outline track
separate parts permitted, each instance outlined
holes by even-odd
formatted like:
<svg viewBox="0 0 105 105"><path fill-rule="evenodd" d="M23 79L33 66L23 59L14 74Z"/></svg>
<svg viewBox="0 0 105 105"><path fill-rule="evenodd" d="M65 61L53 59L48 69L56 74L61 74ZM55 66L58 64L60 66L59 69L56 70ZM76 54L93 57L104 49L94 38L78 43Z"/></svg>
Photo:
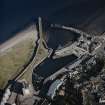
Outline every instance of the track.
<svg viewBox="0 0 105 105"><path fill-rule="evenodd" d="M14 79L16 81L20 79L25 73L26 72L29 70L31 70L33 73L33 70L36 66L40 64L41 61L42 62L45 58L46 60L46 55L42 60L41 58L40 62L39 61L37 65L36 62L36 56L44 40L43 41L42 32L42 22L40 16L38 22L39 22L38 25L39 30L38 28L39 32L37 35L38 35L37 39L38 38L36 41L36 45L34 49L34 53L31 60L30 60L29 64L26 64L28 65L24 68L25 69L21 71ZM46 50L48 50L47 48ZM45 43L45 42L44 41L44 43Z"/></svg>
<svg viewBox="0 0 105 105"><path fill-rule="evenodd" d="M36 45L34 49L34 52L30 60L27 64L23 66L22 70L15 76L14 76L9 80L16 81L20 80L25 73L29 71L33 72L33 69L38 65L45 59L46 59L46 55L42 60L41 58L40 62L38 62L36 61L37 57L36 55L37 55L39 50L43 43L43 40L40 30L42 30L41 27L42 24L40 18L39 19L39 24L41 25L38 25L39 27L38 26L39 30L38 28L39 32L37 35L37 40L35 41ZM4 90L7 89L10 84L9 82L5 87ZM47 50L48 52L48 49L44 49Z"/></svg>

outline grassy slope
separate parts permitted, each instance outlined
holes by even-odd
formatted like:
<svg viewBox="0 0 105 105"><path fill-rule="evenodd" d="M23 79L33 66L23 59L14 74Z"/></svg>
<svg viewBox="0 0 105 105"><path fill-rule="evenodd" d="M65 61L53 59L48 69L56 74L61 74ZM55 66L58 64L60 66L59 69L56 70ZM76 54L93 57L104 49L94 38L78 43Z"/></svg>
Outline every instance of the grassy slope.
<svg viewBox="0 0 105 105"><path fill-rule="evenodd" d="M6 51L6 53L2 55L0 55L0 88L3 88L9 79L18 72L20 71L22 66L26 63L27 63L31 56L33 51L33 47L35 46L34 43L34 35L32 39L32 37L21 42L13 47L13 48L7 50L9 51Z"/></svg>

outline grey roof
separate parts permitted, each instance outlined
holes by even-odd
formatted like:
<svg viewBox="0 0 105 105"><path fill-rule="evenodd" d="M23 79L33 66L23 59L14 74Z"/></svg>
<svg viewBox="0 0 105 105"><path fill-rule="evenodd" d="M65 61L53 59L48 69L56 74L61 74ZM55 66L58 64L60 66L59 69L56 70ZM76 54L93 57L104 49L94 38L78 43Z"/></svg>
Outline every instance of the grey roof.
<svg viewBox="0 0 105 105"><path fill-rule="evenodd" d="M50 87L48 91L47 95L51 97L51 99L53 99L56 93L56 90L62 85L63 81L61 80L57 80L53 82Z"/></svg>

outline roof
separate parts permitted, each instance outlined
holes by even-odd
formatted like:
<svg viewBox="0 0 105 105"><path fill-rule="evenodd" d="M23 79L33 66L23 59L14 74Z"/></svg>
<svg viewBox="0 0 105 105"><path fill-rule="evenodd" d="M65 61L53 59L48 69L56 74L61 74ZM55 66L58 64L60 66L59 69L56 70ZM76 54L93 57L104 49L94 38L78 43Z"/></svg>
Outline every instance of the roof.
<svg viewBox="0 0 105 105"><path fill-rule="evenodd" d="M56 90L62 85L63 81L61 80L57 80L53 82L50 87L48 91L47 95L51 97L51 99L53 99L56 93Z"/></svg>

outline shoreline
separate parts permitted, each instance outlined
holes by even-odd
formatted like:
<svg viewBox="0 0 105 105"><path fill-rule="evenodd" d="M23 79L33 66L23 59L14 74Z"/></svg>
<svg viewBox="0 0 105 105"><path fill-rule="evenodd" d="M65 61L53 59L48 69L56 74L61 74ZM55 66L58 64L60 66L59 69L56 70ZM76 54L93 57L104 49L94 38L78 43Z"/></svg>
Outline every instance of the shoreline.
<svg viewBox="0 0 105 105"><path fill-rule="evenodd" d="M1 54L6 51L10 48L14 47L15 45L19 43L28 38L32 38L34 32L34 34L37 34L36 26L34 25L31 26L27 28L22 31L19 32L13 37L2 44L0 46L0 54ZM37 35L35 35L35 41L37 39Z"/></svg>

